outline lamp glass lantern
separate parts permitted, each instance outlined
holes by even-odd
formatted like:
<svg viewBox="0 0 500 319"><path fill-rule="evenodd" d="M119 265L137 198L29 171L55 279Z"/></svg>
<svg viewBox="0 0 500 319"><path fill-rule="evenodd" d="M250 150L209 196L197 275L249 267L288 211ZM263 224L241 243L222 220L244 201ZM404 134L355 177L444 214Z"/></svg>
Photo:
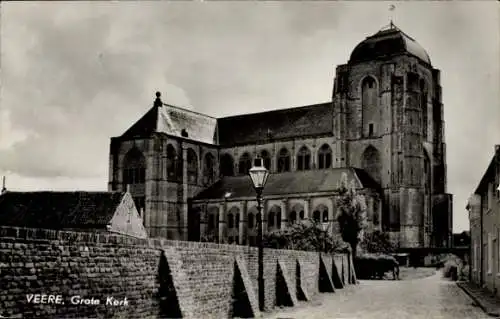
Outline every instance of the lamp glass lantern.
<svg viewBox="0 0 500 319"><path fill-rule="evenodd" d="M270 174L268 170L264 167L263 162L261 158L256 158L254 164L254 166L249 170L249 174L253 184L254 188L258 190L262 190L264 187Z"/></svg>

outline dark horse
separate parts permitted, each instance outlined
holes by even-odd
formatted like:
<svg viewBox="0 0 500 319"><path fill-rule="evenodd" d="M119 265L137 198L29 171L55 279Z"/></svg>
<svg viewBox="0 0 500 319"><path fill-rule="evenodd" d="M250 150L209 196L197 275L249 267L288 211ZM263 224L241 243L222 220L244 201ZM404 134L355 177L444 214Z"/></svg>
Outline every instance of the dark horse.
<svg viewBox="0 0 500 319"><path fill-rule="evenodd" d="M399 280L399 264L393 256L380 254L374 255L369 254L357 258L356 262L357 274L360 279L367 279L374 278L383 279L387 271L388 272L392 272L393 280Z"/></svg>

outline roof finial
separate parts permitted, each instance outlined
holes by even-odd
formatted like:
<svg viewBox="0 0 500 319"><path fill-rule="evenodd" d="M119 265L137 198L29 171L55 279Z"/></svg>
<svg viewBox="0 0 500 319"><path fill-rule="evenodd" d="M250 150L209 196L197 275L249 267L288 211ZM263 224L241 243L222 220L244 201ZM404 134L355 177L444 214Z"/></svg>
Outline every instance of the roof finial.
<svg viewBox="0 0 500 319"><path fill-rule="evenodd" d="M158 90L156 93L156 98L154 102L154 106L159 107L163 106L163 102L161 100L161 94Z"/></svg>
<svg viewBox="0 0 500 319"><path fill-rule="evenodd" d="M395 9L395 5L391 4L389 7L389 13L390 11L389 15L390 25L390 29L394 29L395 27L394 23L393 22L393 15L392 13Z"/></svg>

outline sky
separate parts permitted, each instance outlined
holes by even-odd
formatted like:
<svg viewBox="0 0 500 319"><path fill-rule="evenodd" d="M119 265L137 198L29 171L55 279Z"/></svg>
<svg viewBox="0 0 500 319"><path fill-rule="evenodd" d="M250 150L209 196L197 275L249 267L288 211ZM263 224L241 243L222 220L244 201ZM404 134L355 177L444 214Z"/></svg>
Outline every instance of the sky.
<svg viewBox="0 0 500 319"><path fill-rule="evenodd" d="M346 63L355 45L388 24L390 15L398 27L417 40L427 51L434 67L441 70L447 150L448 192L454 194L454 232L469 229L465 202L477 185L492 157L495 144L500 144L500 114L499 7L496 1L370 2L354 1L274 2L210 1L92 2L1 2L0 37L0 175L6 175L8 190L107 190L110 137L120 135L151 107L155 91L162 91L162 101L217 117L313 104L330 101L336 65ZM388 10L390 4L396 5L393 13Z"/></svg>

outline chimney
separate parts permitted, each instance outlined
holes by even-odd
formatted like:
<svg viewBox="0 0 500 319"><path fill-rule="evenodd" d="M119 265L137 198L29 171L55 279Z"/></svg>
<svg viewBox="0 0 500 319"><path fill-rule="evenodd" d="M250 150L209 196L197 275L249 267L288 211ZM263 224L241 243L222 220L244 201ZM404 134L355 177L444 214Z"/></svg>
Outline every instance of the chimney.
<svg viewBox="0 0 500 319"><path fill-rule="evenodd" d="M126 192L129 193L130 193L130 184L127 184L126 187Z"/></svg>
<svg viewBox="0 0 500 319"><path fill-rule="evenodd" d="M3 180L2 185L3 185L1 191L0 190L0 195L5 193L7 190L5 184L6 186L6 178L7 177L3 176Z"/></svg>

